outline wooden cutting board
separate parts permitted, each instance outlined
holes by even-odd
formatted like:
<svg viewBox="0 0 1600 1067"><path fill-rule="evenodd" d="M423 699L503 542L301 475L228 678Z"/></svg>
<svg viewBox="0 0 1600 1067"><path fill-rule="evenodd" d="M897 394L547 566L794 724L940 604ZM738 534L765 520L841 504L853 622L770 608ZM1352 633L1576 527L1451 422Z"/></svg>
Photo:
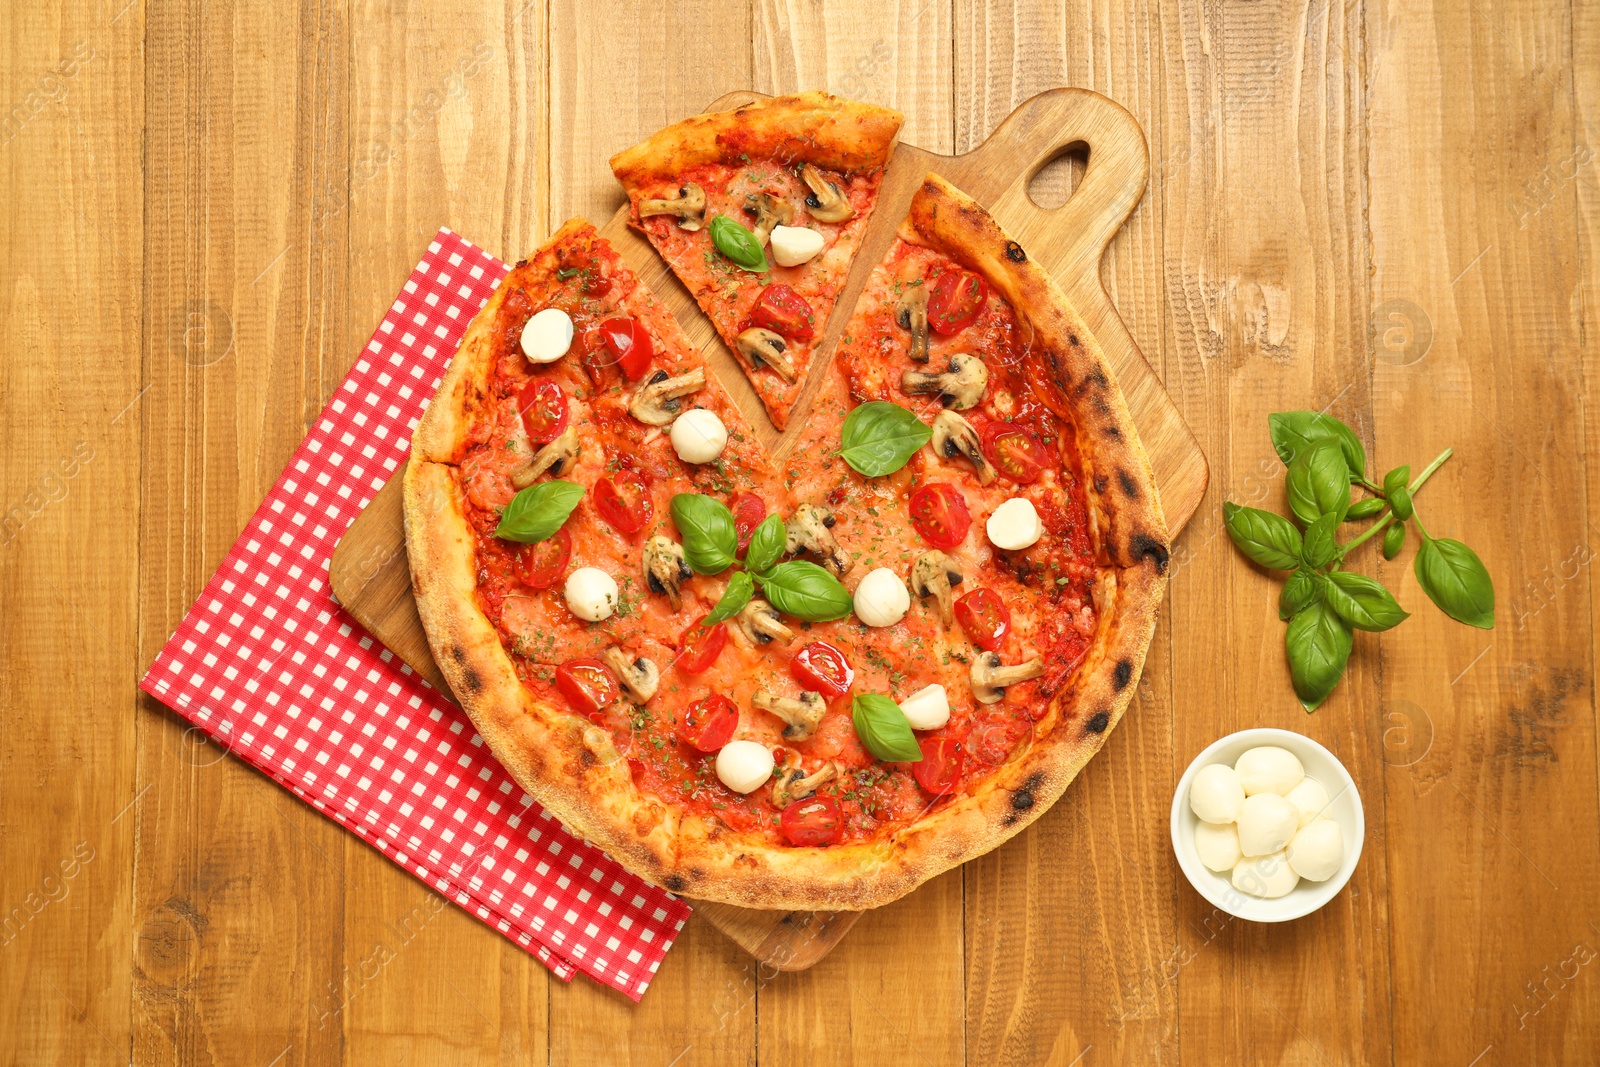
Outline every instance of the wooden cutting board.
<svg viewBox="0 0 1600 1067"><path fill-rule="evenodd" d="M900 143L888 167L872 218L786 438L776 433L739 367L696 304L644 238L628 227L625 205L599 231L671 310L776 458L790 451L833 349L869 273L886 252L920 182L929 171L936 171L989 208L1002 227L1054 276L1108 354L1148 450L1171 531L1175 537L1196 510L1207 486L1208 467L1195 439L1114 309L1098 277L1102 253L1144 193L1149 156L1139 125L1127 111L1107 98L1086 90L1062 88L1042 93L1019 106L980 147L965 155L950 158ZM401 478L397 473L356 520L333 553L329 580L339 602L369 631L441 692L449 692L432 658L413 598L402 529ZM856 913L762 911L696 901L695 910L769 967L799 971L821 960L860 916ZM1029 182L1044 165L1077 147L1088 147L1088 162L1081 180L1065 206L1042 209L1027 194ZM739 92L719 98L709 110L727 110L760 98L759 93ZM512 259L527 250L502 250Z"/></svg>

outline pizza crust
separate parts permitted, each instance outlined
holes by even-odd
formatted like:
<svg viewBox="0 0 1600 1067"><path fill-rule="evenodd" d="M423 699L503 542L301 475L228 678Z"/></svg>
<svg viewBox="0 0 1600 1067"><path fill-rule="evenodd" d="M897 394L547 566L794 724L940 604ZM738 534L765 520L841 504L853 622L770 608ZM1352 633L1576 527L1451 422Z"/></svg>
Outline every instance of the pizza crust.
<svg viewBox="0 0 1600 1067"><path fill-rule="evenodd" d="M730 111L705 113L680 121L610 158L611 170L633 199L650 184L673 180L687 168L706 163L738 164L753 158L804 161L847 175L883 167L892 153L903 117L898 111L843 99L821 91L762 99Z"/></svg>
<svg viewBox="0 0 1600 1067"><path fill-rule="evenodd" d="M793 849L729 829L637 790L625 759L602 728L535 697L521 682L509 655L477 603L475 543L452 464L485 397L492 368L489 331L509 285L504 284L476 319L415 434L404 485L406 538L418 607L440 670L490 748L526 793L573 831L607 851L631 872L677 893L756 909L862 910L889 903L936 875L994 849L1047 811L1100 746L1132 700L1166 584L1168 534L1147 457L1105 356L1059 290L975 202L932 175L914 197L908 224L916 240L938 248L984 276L1035 329L1039 392L1077 427L1095 548L1103 569L1094 591L1099 626L1082 665L1039 720L1032 745L970 793L879 839L820 849ZM590 227L576 219L552 237L552 245Z"/></svg>

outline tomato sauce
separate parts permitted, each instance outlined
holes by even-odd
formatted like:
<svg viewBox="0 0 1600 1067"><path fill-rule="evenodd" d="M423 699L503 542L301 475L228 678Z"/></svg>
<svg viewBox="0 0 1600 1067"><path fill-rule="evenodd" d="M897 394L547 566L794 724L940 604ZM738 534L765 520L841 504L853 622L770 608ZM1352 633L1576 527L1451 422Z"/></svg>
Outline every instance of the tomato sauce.
<svg viewBox="0 0 1600 1067"><path fill-rule="evenodd" d="M783 465L771 466L747 423L713 379L688 401L716 412L730 431L730 446L714 465L688 465L678 459L664 430L639 423L626 409L634 384L596 355L591 329L614 315L634 316L646 327L654 352L651 368L677 374L704 365L671 317L592 231L513 270L493 326L495 402L471 428L457 466L476 542L479 602L530 690L555 707L571 707L555 684L557 666L620 645L661 669L659 690L643 709L621 701L590 716L608 731L641 790L732 828L782 840L770 784L744 796L725 787L715 774L715 757L686 742L679 724L686 706L719 693L739 708L738 737L762 742L810 772L833 760L839 773L818 792L837 800L845 840L867 839L965 793L1032 742L1035 718L1077 670L1096 626L1092 589L1097 574L1072 432L1032 391L1037 359L1013 310L994 293L964 330L931 340L932 365L960 350L982 357L991 372L987 396L968 416L975 425L999 421L1037 436L1051 459L1034 482L978 485L968 464L920 450L902 470L884 478L864 479L837 456L840 423L852 405L867 399L890 399L933 421L939 402L902 393L907 333L894 322L895 287L933 279L953 264L929 250L897 241L857 308L798 446ZM827 503L837 516L833 533L855 562L843 581L849 589L879 565L905 575L927 545L913 526L907 500L918 488L935 482L953 486L971 512L971 527L949 553L966 575L956 595L988 587L1011 609L1011 624L997 650L1008 665L1039 656L1048 666L1043 678L1011 687L997 705L977 704L967 675L975 649L956 623L946 628L930 604L915 602L903 622L875 630L853 618L814 625L785 617L795 640L755 647L735 632L695 674L674 666L687 630L716 605L734 571L684 580L679 610L645 586L641 548L656 533L680 540L670 515L670 498L677 492L703 492L733 507L737 496L752 494L785 518L801 502ZM500 510L516 491L510 480L534 453L515 399L538 376L550 377L567 395L582 454L564 477L588 489L565 525L573 547L566 567L599 566L618 580L620 601L612 618L582 623L564 605L564 576L548 588L530 588L517 577L520 546L494 537ZM935 797L918 784L912 763L883 764L865 750L852 725L851 698L873 692L899 700L932 683L945 685L952 714L946 727L919 735L954 760ZM784 738L782 721L751 706L757 688L797 696L790 659L817 639L837 647L855 673L847 692L831 699L816 733L801 742ZM1000 552L988 544L982 523L1000 502L1018 494L1034 502L1046 532L1040 543L1022 552ZM534 312L553 305L569 312L577 326L572 351L554 364L532 365L520 355L519 332ZM596 483L635 475L650 498L651 517L637 532L618 531L596 505ZM730 188L700 175L714 204ZM774 171L772 182L797 180L786 171Z"/></svg>

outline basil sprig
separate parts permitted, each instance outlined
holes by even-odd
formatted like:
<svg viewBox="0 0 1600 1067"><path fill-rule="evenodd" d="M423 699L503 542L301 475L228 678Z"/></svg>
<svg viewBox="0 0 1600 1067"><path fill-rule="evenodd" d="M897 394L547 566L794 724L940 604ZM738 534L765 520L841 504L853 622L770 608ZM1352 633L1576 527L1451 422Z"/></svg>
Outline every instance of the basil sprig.
<svg viewBox="0 0 1600 1067"><path fill-rule="evenodd" d="M753 597L754 587L753 579L748 572L741 571L733 574L722 596L703 621L703 625L708 627L737 615L749 602Z"/></svg>
<svg viewBox="0 0 1600 1067"><path fill-rule="evenodd" d="M746 552L745 564L750 571L760 574L770 569L783 554L787 540L786 525L778 515L773 514L766 517L752 533Z"/></svg>
<svg viewBox="0 0 1600 1067"><path fill-rule="evenodd" d="M780 612L811 622L830 621L847 617L853 609L853 599L848 590L829 572L817 564L802 560L792 560L778 564L762 575L758 575L766 599Z"/></svg>
<svg viewBox="0 0 1600 1067"><path fill-rule="evenodd" d="M864 747L875 757L886 762L920 762L923 756L908 720L894 700L880 694L860 693L852 698L852 717L854 728Z"/></svg>
<svg viewBox="0 0 1600 1067"><path fill-rule="evenodd" d="M716 215L710 223L710 232L714 245L727 259L747 271L764 272L770 269L761 243L752 232L728 215Z"/></svg>
<svg viewBox="0 0 1600 1067"><path fill-rule="evenodd" d="M568 481L552 480L529 487L518 492L503 510L494 535L503 539L524 543L535 543L553 536L564 524L585 492L584 486Z"/></svg>
<svg viewBox="0 0 1600 1067"><path fill-rule="evenodd" d="M731 617L748 603L758 582L766 598L778 611L809 622L830 621L846 617L853 611L853 597L838 579L822 567L808 561L777 562L785 548L788 533L782 520L773 514L754 530L746 555L745 570L735 574L708 620L714 622ZM676 494L670 504L671 513L682 537L685 560L694 572L706 575L720 574L736 564L737 530L731 512L720 500L699 494Z"/></svg>
<svg viewBox="0 0 1600 1067"><path fill-rule="evenodd" d="M868 477L883 476L900 470L914 453L931 439L932 429L907 408L886 401L871 401L856 406L845 418L841 433L841 455L854 470Z"/></svg>
<svg viewBox="0 0 1600 1067"><path fill-rule="evenodd" d="M1452 619L1486 629L1494 626L1494 588L1480 557L1458 540L1431 537L1416 516L1414 495L1453 453L1447 448L1413 481L1408 464L1389 469L1379 486L1367 478L1365 448L1348 425L1319 411L1273 413L1268 420L1273 445L1287 467L1286 493L1293 520L1268 511L1223 503L1224 526L1239 552L1264 568L1290 572L1278 598L1279 617L1287 622L1286 653L1295 692L1308 712L1324 701L1344 674L1356 630L1379 632L1392 628L1410 616L1379 580L1343 568L1357 546L1381 533L1384 559L1393 559L1403 546L1407 524L1415 526L1422 542L1413 567L1425 594ZM1361 534L1342 544L1336 537L1343 522L1375 519ZM1351 502L1351 485L1362 487L1373 495Z"/></svg>
<svg viewBox="0 0 1600 1067"><path fill-rule="evenodd" d="M681 493L672 498L670 508L673 519L681 534L686 562L695 573L707 575L719 574L734 564L737 545L737 535L735 521L729 508L719 500L705 495Z"/></svg>

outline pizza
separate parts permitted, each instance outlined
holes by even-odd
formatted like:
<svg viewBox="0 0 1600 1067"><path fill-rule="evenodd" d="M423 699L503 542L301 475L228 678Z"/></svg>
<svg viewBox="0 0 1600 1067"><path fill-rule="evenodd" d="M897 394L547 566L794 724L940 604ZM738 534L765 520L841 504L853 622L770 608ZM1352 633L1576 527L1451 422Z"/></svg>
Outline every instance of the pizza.
<svg viewBox="0 0 1600 1067"><path fill-rule="evenodd" d="M673 318L588 223L575 219L509 274L474 322L415 434L404 486L406 534L418 606L439 668L491 749L534 800L641 877L684 895L756 908L854 910L879 906L1015 835L1051 806L1105 739L1131 701L1165 586L1169 539L1149 464L1116 381L1092 336L1045 272L971 198L930 174L847 321L789 459L775 463Z"/></svg>
<svg viewBox="0 0 1600 1067"><path fill-rule="evenodd" d="M629 196L631 224L643 232L701 306L745 372L775 426L784 429L806 378L814 345L821 340L878 195L881 179L903 119L899 112L813 92L762 100L732 111L702 114L669 127L612 158L609 165Z"/></svg>

